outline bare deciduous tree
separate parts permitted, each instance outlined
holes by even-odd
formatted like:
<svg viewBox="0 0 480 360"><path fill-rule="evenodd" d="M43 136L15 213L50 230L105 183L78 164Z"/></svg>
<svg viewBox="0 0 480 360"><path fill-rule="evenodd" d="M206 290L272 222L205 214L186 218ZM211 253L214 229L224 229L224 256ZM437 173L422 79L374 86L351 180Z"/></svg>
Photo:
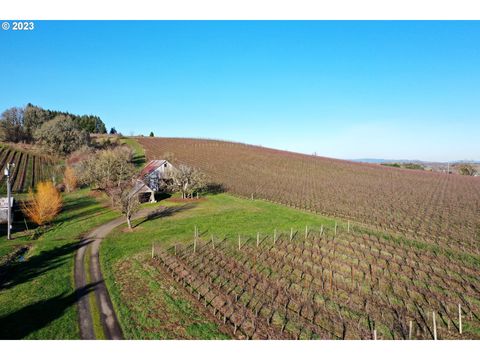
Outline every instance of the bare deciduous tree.
<svg viewBox="0 0 480 360"><path fill-rule="evenodd" d="M132 216L137 212L140 206L140 203L137 195L131 193L131 186L122 191L120 199L120 205L121 211L126 217L129 229L132 229L131 220Z"/></svg>
<svg viewBox="0 0 480 360"><path fill-rule="evenodd" d="M182 198L186 198L193 195L194 193L198 193L200 190L206 186L206 178L204 174L197 169L186 165L180 165L173 169L168 171L168 176L172 179L172 183L170 186L170 190L174 191L178 191L182 193Z"/></svg>
<svg viewBox="0 0 480 360"><path fill-rule="evenodd" d="M139 210L140 204L137 194L133 193L133 181L125 181L110 187L105 190L108 195L112 200L112 204L120 210L123 215L125 215L129 229L133 229L132 228L131 220L134 214Z"/></svg>
<svg viewBox="0 0 480 360"><path fill-rule="evenodd" d="M85 184L101 190L106 190L114 187L118 187L124 182L131 179L134 176L135 168L132 162L132 154L131 149L122 146L111 149L99 151L80 163L78 167L78 175L81 182Z"/></svg>

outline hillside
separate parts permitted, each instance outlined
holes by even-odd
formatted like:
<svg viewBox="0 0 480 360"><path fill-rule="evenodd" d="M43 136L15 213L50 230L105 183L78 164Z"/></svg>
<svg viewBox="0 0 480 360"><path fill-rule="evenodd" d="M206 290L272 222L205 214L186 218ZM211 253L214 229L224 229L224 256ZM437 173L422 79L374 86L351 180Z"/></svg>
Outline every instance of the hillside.
<svg viewBox="0 0 480 360"><path fill-rule="evenodd" d="M362 164L353 162L300 154L237 143L209 140L170 138L148 138L138 137L138 141L145 149L147 159L161 158L165 152L173 153L178 163L183 163L200 168L215 182L223 184L228 190L241 196L259 198L328 215L349 219L446 247L455 250L480 254L477 243L480 236L480 182L478 178L385 167L374 164Z"/></svg>

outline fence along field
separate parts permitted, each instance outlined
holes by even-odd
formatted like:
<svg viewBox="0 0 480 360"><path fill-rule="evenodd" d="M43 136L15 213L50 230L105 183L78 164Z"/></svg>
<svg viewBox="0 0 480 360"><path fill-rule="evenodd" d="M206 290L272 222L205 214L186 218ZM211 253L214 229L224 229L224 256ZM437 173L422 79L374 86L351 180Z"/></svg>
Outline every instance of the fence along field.
<svg viewBox="0 0 480 360"><path fill-rule="evenodd" d="M30 188L34 188L37 182L44 180L51 180L56 173L56 163L54 159L46 156L42 156L31 152L20 150L0 143L0 166L1 170L0 177L0 193L6 193L6 186L4 176L4 170L7 163L15 163L12 174L12 190L15 192L26 192Z"/></svg>
<svg viewBox="0 0 480 360"><path fill-rule="evenodd" d="M202 239L196 228L190 245L176 245L168 249L156 245L152 247L153 264L164 267L175 280L196 296L200 306L210 309L218 322L229 325L237 338L260 339L480 339L479 269L428 250L420 250L405 243L394 244L376 236L354 231L350 226L345 229L333 228L292 230L287 233L257 234L256 238L219 239L212 235Z"/></svg>
<svg viewBox="0 0 480 360"><path fill-rule="evenodd" d="M399 169L370 164L360 164L352 162L299 154L255 146L212 140L165 138L141 138L137 141L144 147L148 159L160 158L166 152L173 153L179 162L200 168L215 181L224 184L229 191L242 196L268 200L290 206L371 225L381 230L399 234L455 252L461 255L466 253L480 255L480 178L436 173L425 171Z"/></svg>

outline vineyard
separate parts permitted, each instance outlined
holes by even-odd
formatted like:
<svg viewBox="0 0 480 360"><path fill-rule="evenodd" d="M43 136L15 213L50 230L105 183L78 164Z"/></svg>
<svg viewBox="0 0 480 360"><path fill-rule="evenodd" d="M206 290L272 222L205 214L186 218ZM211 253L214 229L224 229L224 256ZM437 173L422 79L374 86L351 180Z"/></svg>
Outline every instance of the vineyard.
<svg viewBox="0 0 480 360"><path fill-rule="evenodd" d="M0 147L0 166L1 170L0 177L0 193L6 193L6 185L4 177L4 170L7 163L14 163L15 165L11 173L12 179L12 192L26 192L30 188L34 188L37 182L48 179L51 179L56 173L56 164L55 159L47 156L42 156L29 151L21 150L1 144Z"/></svg>
<svg viewBox="0 0 480 360"><path fill-rule="evenodd" d="M174 154L176 161L200 168L215 182L221 183L231 192L249 198L262 199L326 215L354 221L425 243L460 254L466 253L480 255L480 179L466 176L450 175L418 170L407 170L306 155L242 144L210 140L166 138L136 138L144 148L148 159L158 159L168 152Z"/></svg>
<svg viewBox="0 0 480 360"><path fill-rule="evenodd" d="M204 238L196 231L191 244L175 245L167 249L158 245L152 248L152 264L168 272L176 282L195 296L199 307L205 307L214 315L220 326L228 325L235 337L243 339L480 339L480 269L476 266L404 243L393 243L375 235L357 231L350 227L341 228L330 228L291 230L286 233L260 234L250 237L240 235L234 239L211 237Z"/></svg>

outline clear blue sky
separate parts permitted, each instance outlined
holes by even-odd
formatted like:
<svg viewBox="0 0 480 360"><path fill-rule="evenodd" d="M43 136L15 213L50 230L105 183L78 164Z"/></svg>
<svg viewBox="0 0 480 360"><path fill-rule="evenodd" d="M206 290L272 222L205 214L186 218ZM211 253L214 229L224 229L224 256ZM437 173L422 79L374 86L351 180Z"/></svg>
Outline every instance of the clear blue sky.
<svg viewBox="0 0 480 360"><path fill-rule="evenodd" d="M125 134L147 134L152 131L159 136L218 138L340 158L398 158L431 160L480 159L480 22L168 22L37 22L33 32L0 31L0 109L32 103L46 108L99 115L109 127L113 126Z"/></svg>

